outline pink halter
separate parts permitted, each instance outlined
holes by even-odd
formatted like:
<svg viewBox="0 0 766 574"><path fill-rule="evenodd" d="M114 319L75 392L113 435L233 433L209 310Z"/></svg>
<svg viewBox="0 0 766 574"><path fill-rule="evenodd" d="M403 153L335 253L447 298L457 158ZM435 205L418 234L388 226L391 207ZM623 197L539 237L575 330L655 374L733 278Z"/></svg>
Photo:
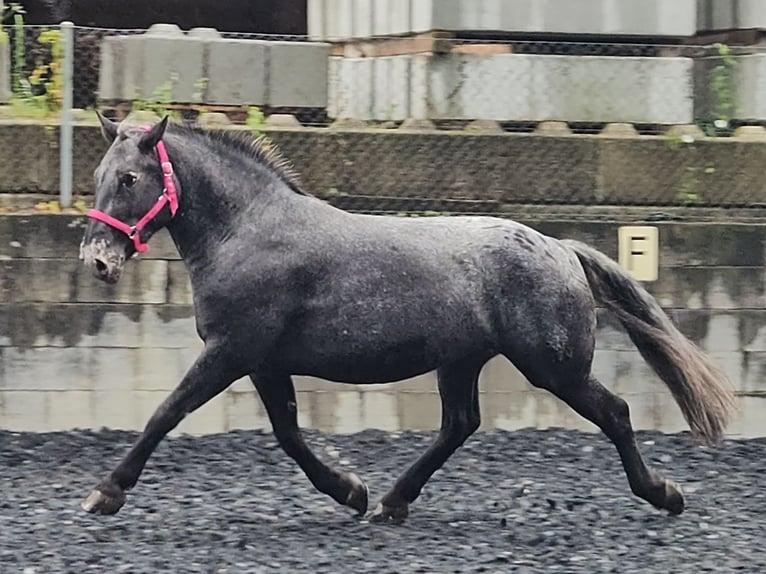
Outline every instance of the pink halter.
<svg viewBox="0 0 766 574"><path fill-rule="evenodd" d="M141 241L140 233L149 222L154 219L168 202L172 218L178 210L178 197L173 175L173 168L168 156L164 143L160 140L156 145L156 150L159 158L163 176L163 190L155 205L134 225L129 225L99 210L91 209L87 212L88 217L98 220L123 232L133 241L136 251L142 253L148 251L149 245ZM150 130L151 126L140 126L146 131Z"/></svg>

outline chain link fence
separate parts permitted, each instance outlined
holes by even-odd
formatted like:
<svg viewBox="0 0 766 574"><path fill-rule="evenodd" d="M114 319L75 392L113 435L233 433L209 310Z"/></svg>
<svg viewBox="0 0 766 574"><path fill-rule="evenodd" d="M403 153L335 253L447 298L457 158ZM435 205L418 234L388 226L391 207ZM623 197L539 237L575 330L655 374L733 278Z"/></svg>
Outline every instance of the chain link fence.
<svg viewBox="0 0 766 574"><path fill-rule="evenodd" d="M7 63L6 79L0 64L0 100L6 80L9 94L0 109L0 193L59 195L64 206L88 204L92 190L92 172L106 149L94 122L96 109L118 121L138 112L171 115L176 121L265 133L292 162L309 190L343 208L374 213L507 213L512 205L600 205L760 207L766 203L766 189L760 176L763 149L761 127L766 120L766 95L753 90L766 64L766 51L757 47L662 45L634 43L554 42L445 37L437 34L330 43L309 42L306 37L224 33L199 28L186 33L168 26L143 30L6 25L0 37L0 55Z"/></svg>

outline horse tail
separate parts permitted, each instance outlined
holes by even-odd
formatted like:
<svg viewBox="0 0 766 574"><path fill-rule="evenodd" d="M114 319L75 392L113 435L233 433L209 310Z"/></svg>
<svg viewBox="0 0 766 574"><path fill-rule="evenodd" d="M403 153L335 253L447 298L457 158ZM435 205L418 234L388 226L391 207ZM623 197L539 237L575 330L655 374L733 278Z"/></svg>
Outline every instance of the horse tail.
<svg viewBox="0 0 766 574"><path fill-rule="evenodd" d="M733 388L722 371L692 342L675 327L654 297L616 263L604 254L578 241L562 240L574 252L582 264L594 298L617 316L643 357L667 386L678 404L693 434L698 440L710 444L718 443L737 406L737 399Z"/></svg>

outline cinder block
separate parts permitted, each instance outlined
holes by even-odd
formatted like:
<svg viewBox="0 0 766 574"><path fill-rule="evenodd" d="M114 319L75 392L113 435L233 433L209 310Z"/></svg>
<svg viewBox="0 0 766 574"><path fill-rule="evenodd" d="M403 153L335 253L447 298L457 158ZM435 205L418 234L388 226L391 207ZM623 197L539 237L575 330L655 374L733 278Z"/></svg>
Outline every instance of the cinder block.
<svg viewBox="0 0 766 574"><path fill-rule="evenodd" d="M10 45L8 40L8 36L0 32L0 103L7 103L10 99L11 95L10 76Z"/></svg>
<svg viewBox="0 0 766 574"><path fill-rule="evenodd" d="M328 93L328 60L330 52L330 45L325 43L297 42L270 42L269 47L269 85L267 101L268 105L278 107L310 107L323 108L327 105Z"/></svg>
<svg viewBox="0 0 766 574"><path fill-rule="evenodd" d="M239 105L243 104L260 106L265 104L268 78L267 72L268 42L252 40L222 39L207 43L208 56L206 73L207 85L205 103L224 105Z"/></svg>

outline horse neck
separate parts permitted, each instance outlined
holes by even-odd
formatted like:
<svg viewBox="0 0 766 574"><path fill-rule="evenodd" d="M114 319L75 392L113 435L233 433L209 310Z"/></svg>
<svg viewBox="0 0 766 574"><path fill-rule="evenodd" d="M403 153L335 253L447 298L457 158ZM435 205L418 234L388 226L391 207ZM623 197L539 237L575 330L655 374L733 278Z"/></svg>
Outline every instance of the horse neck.
<svg viewBox="0 0 766 574"><path fill-rule="evenodd" d="M189 145L169 137L168 151L174 164L174 170L180 184L179 211L167 227L180 254L190 269L198 263L203 269L215 258L217 249L223 244L224 240L236 232L244 217L253 225L259 225L260 220L268 220L269 226L277 224L293 192L275 176L270 174L266 168L245 171L231 167L226 158L221 158L198 142Z"/></svg>

